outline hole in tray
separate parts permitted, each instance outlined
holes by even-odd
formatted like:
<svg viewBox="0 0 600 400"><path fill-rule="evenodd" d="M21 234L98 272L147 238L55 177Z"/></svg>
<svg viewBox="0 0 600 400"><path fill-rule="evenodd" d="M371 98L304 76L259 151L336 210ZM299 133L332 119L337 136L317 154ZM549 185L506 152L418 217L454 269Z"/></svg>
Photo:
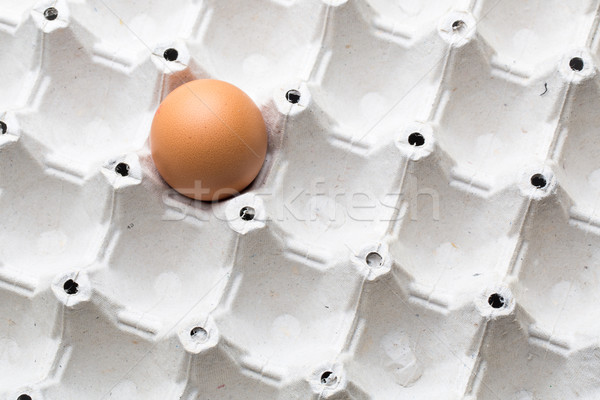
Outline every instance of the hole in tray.
<svg viewBox="0 0 600 400"><path fill-rule="evenodd" d="M452 27L453 30L456 31L462 30L465 26L466 25L464 21L460 20L457 20L453 22Z"/></svg>
<svg viewBox="0 0 600 400"><path fill-rule="evenodd" d="M195 327L190 331L190 335L193 340L200 342L205 342L208 337L208 333L204 328L200 327Z"/></svg>
<svg viewBox="0 0 600 400"><path fill-rule="evenodd" d="M530 181L532 185L536 187L537 188L544 188L547 184L546 178L541 174L536 174L532 176Z"/></svg>
<svg viewBox="0 0 600 400"><path fill-rule="evenodd" d="M17 400L32 400L32 397L26 394L22 394L18 396Z"/></svg>
<svg viewBox="0 0 600 400"><path fill-rule="evenodd" d="M299 91L295 89L290 89L286 94L286 100L291 103L294 104L298 103L301 95Z"/></svg>
<svg viewBox="0 0 600 400"><path fill-rule="evenodd" d="M173 61L177 60L178 56L178 52L176 49L172 48L169 48L165 50L163 54L164 58L168 61Z"/></svg>
<svg viewBox="0 0 600 400"><path fill-rule="evenodd" d="M71 295L78 293L78 288L79 284L72 279L69 279L64 283L63 287L64 291L68 294Z"/></svg>
<svg viewBox="0 0 600 400"><path fill-rule="evenodd" d="M241 208L239 215L243 220L248 221L253 220L256 214L255 209L249 206L244 206L246 207Z"/></svg>
<svg viewBox="0 0 600 400"><path fill-rule="evenodd" d="M583 59L579 57L575 57L571 59L569 63L570 68L574 71L580 71L583 69L584 65Z"/></svg>
<svg viewBox="0 0 600 400"><path fill-rule="evenodd" d="M0 132L1 134L5 134L7 131L7 126L5 122L1 121L0 122Z"/></svg>
<svg viewBox="0 0 600 400"><path fill-rule="evenodd" d="M121 162L115 166L115 172L120 175L123 176L128 176L129 172L129 165L125 163Z"/></svg>
<svg viewBox="0 0 600 400"><path fill-rule="evenodd" d="M488 299L488 303L492 308L496 308L497 309L502 307L505 305L505 301L504 297L497 293L493 293Z"/></svg>
<svg viewBox="0 0 600 400"><path fill-rule="evenodd" d="M50 21L55 20L58 16L58 11L57 9L53 7L49 7L43 13L45 18Z"/></svg>
<svg viewBox="0 0 600 400"><path fill-rule="evenodd" d="M334 375L332 371L324 371L321 376L320 378L320 382L325 385L330 385L334 383L337 379L335 375Z"/></svg>
<svg viewBox="0 0 600 400"><path fill-rule="evenodd" d="M380 267L383 263L383 259L381 255L379 253L375 252L370 252L366 257L365 261L369 267Z"/></svg>
<svg viewBox="0 0 600 400"><path fill-rule="evenodd" d="M413 146L417 146L417 147L421 146L425 143L425 139L421 134L417 132L414 132L409 135L408 139L408 143Z"/></svg>

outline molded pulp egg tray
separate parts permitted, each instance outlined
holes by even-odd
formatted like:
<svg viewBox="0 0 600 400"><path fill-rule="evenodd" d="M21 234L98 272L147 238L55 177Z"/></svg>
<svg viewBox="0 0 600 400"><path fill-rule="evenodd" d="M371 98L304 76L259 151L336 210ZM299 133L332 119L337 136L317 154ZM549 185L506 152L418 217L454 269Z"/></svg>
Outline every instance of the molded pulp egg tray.
<svg viewBox="0 0 600 400"><path fill-rule="evenodd" d="M71 0L41 1L3 0L0 9L0 345L0 398L13 400L128 399L402 399L529 400L600 399L600 217L596 214L600 191L599 0L243 0L165 1ZM214 203L189 200L168 187L155 170L147 142L153 115L161 100L182 82L209 77L231 82L249 94L262 111L270 135L267 159L255 182L238 197ZM254 208L254 218L244 218L243 207Z"/></svg>

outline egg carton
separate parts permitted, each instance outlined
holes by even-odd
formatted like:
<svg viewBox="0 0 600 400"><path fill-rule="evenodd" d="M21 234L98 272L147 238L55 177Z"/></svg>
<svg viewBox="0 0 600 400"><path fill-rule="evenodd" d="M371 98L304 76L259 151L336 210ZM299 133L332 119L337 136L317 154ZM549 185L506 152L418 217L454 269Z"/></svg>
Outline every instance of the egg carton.
<svg viewBox="0 0 600 400"><path fill-rule="evenodd" d="M599 322L600 217L596 213L600 182L598 45L599 0L527 2L512 0L230 0L125 2L114 0L4 1L0 10L0 221L0 398L12 400L127 399L453 399L474 400L597 399L600 369ZM225 79L247 92L260 107L268 127L269 147L265 166L251 187L235 198L217 203L194 202L167 187L154 168L147 141L153 114L163 97L184 82L204 78Z"/></svg>

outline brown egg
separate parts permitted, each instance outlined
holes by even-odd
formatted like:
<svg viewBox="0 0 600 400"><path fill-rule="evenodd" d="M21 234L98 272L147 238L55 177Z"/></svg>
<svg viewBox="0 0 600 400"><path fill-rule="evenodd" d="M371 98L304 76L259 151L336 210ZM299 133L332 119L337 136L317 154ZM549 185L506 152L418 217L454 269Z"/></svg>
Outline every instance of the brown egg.
<svg viewBox="0 0 600 400"><path fill-rule="evenodd" d="M168 184L183 195L200 200L220 200L236 194L245 188L255 179L263 164L266 155L267 145L266 127L261 112L248 95L234 85L219 80L203 79L189 82L177 88L166 97L156 111L151 127L150 144L153 160L160 174Z"/></svg>

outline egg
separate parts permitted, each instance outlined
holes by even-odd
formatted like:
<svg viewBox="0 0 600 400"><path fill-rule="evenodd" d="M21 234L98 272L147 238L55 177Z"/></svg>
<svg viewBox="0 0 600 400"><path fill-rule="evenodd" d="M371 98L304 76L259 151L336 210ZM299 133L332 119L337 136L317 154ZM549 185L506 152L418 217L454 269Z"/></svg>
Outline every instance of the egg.
<svg viewBox="0 0 600 400"><path fill-rule="evenodd" d="M210 79L202 79L185 83L168 94L157 109L152 123L150 135L150 147L153 160L159 173L169 185L183 195L198 200L211 201L224 199L237 194L249 185L257 176L265 160L268 142L265 122L259 109L248 95L234 85L223 81Z"/></svg>

